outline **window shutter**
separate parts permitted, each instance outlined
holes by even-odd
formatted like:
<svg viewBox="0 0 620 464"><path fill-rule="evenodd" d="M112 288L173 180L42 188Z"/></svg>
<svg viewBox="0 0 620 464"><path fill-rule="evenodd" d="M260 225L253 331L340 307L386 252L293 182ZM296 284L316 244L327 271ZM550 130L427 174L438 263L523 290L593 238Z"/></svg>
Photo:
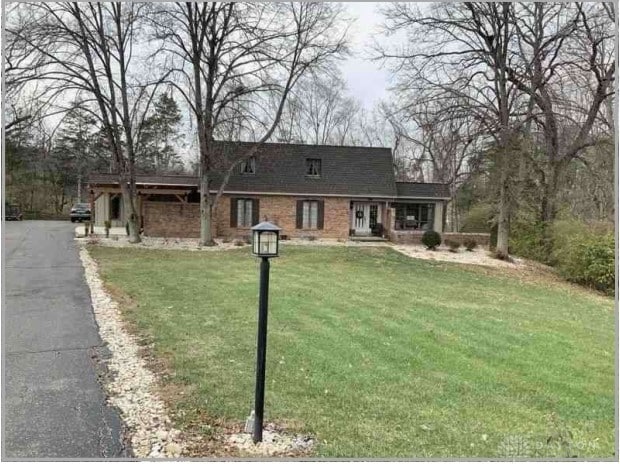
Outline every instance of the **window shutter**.
<svg viewBox="0 0 620 464"><path fill-rule="evenodd" d="M322 229L324 228L324 201L322 200L318 200L317 209L317 229L321 230Z"/></svg>
<svg viewBox="0 0 620 464"><path fill-rule="evenodd" d="M257 199L252 199L252 225L256 225L260 222L259 209L259 200Z"/></svg>
<svg viewBox="0 0 620 464"><path fill-rule="evenodd" d="M234 198L230 198L230 227L232 228L236 228L237 226L237 203L238 199Z"/></svg>
<svg viewBox="0 0 620 464"><path fill-rule="evenodd" d="M298 229L302 229L303 227L303 200L299 200L297 201L296 214L296 228Z"/></svg>

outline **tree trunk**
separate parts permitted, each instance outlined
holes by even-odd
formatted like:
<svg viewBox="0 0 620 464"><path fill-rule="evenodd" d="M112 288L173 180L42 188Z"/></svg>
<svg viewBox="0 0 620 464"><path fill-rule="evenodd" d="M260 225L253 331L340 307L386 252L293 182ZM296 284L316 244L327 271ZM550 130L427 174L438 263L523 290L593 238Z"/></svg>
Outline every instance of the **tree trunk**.
<svg viewBox="0 0 620 464"><path fill-rule="evenodd" d="M509 250L508 252L510 229L510 208L509 185L509 175L507 167L507 161L509 160L504 159L501 174L498 208L497 241L495 256L499 259L509 259ZM506 153L501 154L506 157Z"/></svg>
<svg viewBox="0 0 620 464"><path fill-rule="evenodd" d="M126 181L121 181L121 188L124 210L125 220L129 228L129 243L140 243L141 241L135 208L135 204L131 195L130 189Z"/></svg>
<svg viewBox="0 0 620 464"><path fill-rule="evenodd" d="M559 164L555 164L552 168L543 187L543 192L541 202L541 222L542 228L541 243L543 250L545 262L550 265L552 260L553 245L552 226L557 216L557 201L556 197L558 190L559 177L561 168Z"/></svg>
<svg viewBox="0 0 620 464"><path fill-rule="evenodd" d="M215 246L216 244L212 235L212 220L213 208L211 195L209 189L208 175L204 172L201 176L200 185L201 196L200 197L200 219L201 223L200 234L200 246Z"/></svg>
<svg viewBox="0 0 620 464"><path fill-rule="evenodd" d="M81 174L78 174L77 179L77 203L81 203L81 193L82 189L81 182Z"/></svg>

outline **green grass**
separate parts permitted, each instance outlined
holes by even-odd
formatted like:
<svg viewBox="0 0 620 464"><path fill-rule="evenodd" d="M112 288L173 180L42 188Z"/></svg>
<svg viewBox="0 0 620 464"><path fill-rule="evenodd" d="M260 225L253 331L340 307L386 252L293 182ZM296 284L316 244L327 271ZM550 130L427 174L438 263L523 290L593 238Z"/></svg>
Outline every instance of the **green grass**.
<svg viewBox="0 0 620 464"><path fill-rule="evenodd" d="M567 285L522 281L508 274L408 258L387 248L297 247L286 246L271 267L266 406L267 420L291 424L295 430L313 433L319 440L317 455L337 457L459 457L548 456L611 457L614 447L614 301ZM104 280L135 302L124 314L154 345L154 354L168 362L175 375L165 377L164 383L183 386L174 410L181 426L204 414L212 418L243 422L253 404L258 276L258 263L246 249L208 253L119 249L95 247L90 250L100 264Z"/></svg>

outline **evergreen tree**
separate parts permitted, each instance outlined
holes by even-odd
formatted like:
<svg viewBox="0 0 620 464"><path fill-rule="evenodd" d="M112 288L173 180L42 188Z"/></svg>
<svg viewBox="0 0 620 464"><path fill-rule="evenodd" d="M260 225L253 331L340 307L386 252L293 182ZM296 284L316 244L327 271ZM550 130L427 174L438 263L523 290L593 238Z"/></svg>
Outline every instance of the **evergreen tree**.
<svg viewBox="0 0 620 464"><path fill-rule="evenodd" d="M85 201L84 194L84 188L89 174L104 169L109 163L109 158L103 160L96 156L93 150L98 121L77 103L74 108L67 113L59 129L49 161L50 171L55 173L56 182L64 188L75 192L79 201Z"/></svg>
<svg viewBox="0 0 620 464"><path fill-rule="evenodd" d="M146 118L140 129L139 144L139 155L136 161L140 171L162 174L167 173L179 173L183 171L183 162L175 148L181 143L183 136L177 132L181 121L181 114L178 106L173 97L163 93L154 104L154 110L152 115Z"/></svg>

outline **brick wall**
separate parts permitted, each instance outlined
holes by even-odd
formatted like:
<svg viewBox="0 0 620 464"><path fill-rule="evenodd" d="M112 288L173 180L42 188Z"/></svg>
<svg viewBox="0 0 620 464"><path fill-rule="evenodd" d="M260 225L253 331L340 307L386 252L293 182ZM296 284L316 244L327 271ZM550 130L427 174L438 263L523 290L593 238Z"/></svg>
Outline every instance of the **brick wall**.
<svg viewBox="0 0 620 464"><path fill-rule="evenodd" d="M144 201L144 235L153 237L196 238L200 236L199 204L195 203L167 202L158 202Z"/></svg>
<svg viewBox="0 0 620 464"><path fill-rule="evenodd" d="M441 233L442 241L449 239L459 241L462 243L466 238L473 238L479 246L489 246L490 240L490 234L486 233L464 233L444 232L446 233ZM392 230L390 233L390 240L395 243L402 244L421 244L423 232L415 231Z"/></svg>
<svg viewBox="0 0 620 464"><path fill-rule="evenodd" d="M282 227L281 235L287 235L292 238L313 236L319 238L333 238L346 239L349 235L350 200L345 198L324 198L324 225L322 230L306 230L296 229L296 201L304 198L281 196L248 196L242 198L255 198L259 200L259 221L268 220ZM199 203L163 202L153 202L145 201L144 206L144 235L158 237L174 237L185 238L200 237ZM230 197L224 195L219 201L214 216L214 235L220 237L241 237L250 235L250 228L239 227L235 228L230 228Z"/></svg>
<svg viewBox="0 0 620 464"><path fill-rule="evenodd" d="M319 238L332 238L347 239L349 235L350 200L345 198L321 198L324 202L324 225L322 230L308 230L296 229L296 202L305 198L286 196L238 196L238 198L255 198L259 200L259 218L261 222L265 220L272 222L282 228L281 234L293 238L313 236ZM230 201L231 197L223 196L218 203L216 228L218 236L225 236L232 237L250 235L250 228L239 227L235 228L230 228Z"/></svg>

